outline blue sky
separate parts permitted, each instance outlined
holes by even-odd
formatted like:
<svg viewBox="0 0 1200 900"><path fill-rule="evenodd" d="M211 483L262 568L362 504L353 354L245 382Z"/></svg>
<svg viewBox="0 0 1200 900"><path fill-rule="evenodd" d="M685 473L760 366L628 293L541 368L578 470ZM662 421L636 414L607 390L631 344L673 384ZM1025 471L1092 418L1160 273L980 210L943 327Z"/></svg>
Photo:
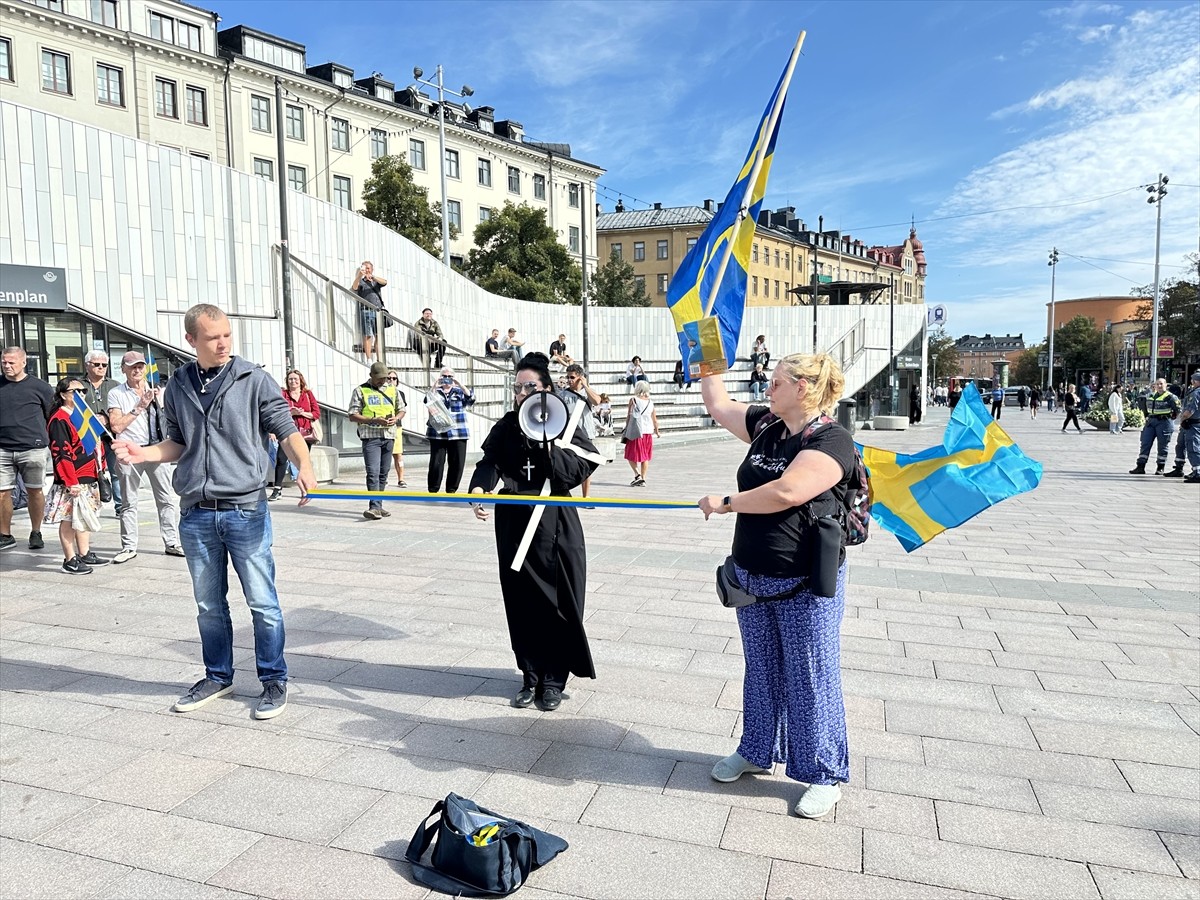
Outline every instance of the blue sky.
<svg viewBox="0 0 1200 900"><path fill-rule="evenodd" d="M607 168L599 198L607 210L623 195L627 207L723 199L798 32L808 30L777 146L766 206L792 206L806 223L841 229L870 243L899 243L914 216L931 267L926 299L947 305L951 333L1023 332L1028 341L1044 337L1049 289L1048 251L1059 247L1057 298L1123 294L1153 279L1154 211L1141 187L1165 171L1172 179L1163 209L1163 277L1180 274L1184 254L1197 251L1200 235L1200 6L1195 3L1018 2L669 2L662 0L591 2L420 2L217 0L223 27L244 23L304 43L310 65L332 60L406 84L415 64L430 72L440 61L450 85L471 84L474 104L495 106L498 118L516 118L533 139L569 142L576 156Z"/></svg>

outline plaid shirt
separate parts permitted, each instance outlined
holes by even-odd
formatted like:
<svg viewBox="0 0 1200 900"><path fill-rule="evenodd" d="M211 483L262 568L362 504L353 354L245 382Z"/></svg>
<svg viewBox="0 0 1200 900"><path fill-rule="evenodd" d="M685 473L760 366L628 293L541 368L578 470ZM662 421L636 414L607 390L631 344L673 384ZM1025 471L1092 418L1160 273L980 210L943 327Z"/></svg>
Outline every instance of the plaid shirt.
<svg viewBox="0 0 1200 900"><path fill-rule="evenodd" d="M445 440L468 440L469 436L465 409L475 403L473 393L455 385L447 392L435 389L450 413L454 423L450 430L445 432L437 432L431 425L427 425L427 438Z"/></svg>

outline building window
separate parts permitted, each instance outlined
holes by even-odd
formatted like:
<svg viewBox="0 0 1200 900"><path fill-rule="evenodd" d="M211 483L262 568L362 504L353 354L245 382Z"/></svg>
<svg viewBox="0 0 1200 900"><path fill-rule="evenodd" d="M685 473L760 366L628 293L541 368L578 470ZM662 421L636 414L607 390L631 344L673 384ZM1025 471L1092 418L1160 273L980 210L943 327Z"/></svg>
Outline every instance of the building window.
<svg viewBox="0 0 1200 900"><path fill-rule="evenodd" d="M301 141L305 140L305 126L304 111L302 107L291 105L286 105L285 110L285 133L288 138Z"/></svg>
<svg viewBox="0 0 1200 900"><path fill-rule="evenodd" d="M639 242L634 242L634 261L645 261L645 246L644 242L637 241Z"/></svg>
<svg viewBox="0 0 1200 900"><path fill-rule="evenodd" d="M780 281L775 279L774 284L775 292L774 296L776 300L780 299L781 295L780 286Z"/></svg>
<svg viewBox="0 0 1200 900"><path fill-rule="evenodd" d="M41 54L42 76L42 90L68 95L72 94L70 75L70 60L67 54L43 49Z"/></svg>
<svg viewBox="0 0 1200 900"><path fill-rule="evenodd" d="M377 84L375 88L375 95L376 99L392 102L394 99L394 91L381 84Z"/></svg>
<svg viewBox="0 0 1200 900"><path fill-rule="evenodd" d="M784 261L784 267L790 269L790 254L785 252L783 257Z"/></svg>
<svg viewBox="0 0 1200 900"><path fill-rule="evenodd" d="M201 29L197 26L180 20L177 24L178 28L178 45L199 52L201 49Z"/></svg>
<svg viewBox="0 0 1200 900"><path fill-rule="evenodd" d="M167 79L155 78L155 111L158 116L174 119L178 118L177 99L177 86L175 82Z"/></svg>
<svg viewBox="0 0 1200 900"><path fill-rule="evenodd" d="M337 86L347 88L353 88L353 79L351 74L340 70L333 71L333 83Z"/></svg>
<svg viewBox="0 0 1200 900"><path fill-rule="evenodd" d="M123 89L123 73L120 68L104 64L97 64L96 80L97 102L102 104L120 107L124 106Z"/></svg>
<svg viewBox="0 0 1200 900"><path fill-rule="evenodd" d="M447 177L460 179L459 155L458 151L447 149L445 153L445 164Z"/></svg>
<svg viewBox="0 0 1200 900"><path fill-rule="evenodd" d="M508 191L519 195L521 191L521 183L520 171L518 167L508 166Z"/></svg>
<svg viewBox="0 0 1200 900"><path fill-rule="evenodd" d="M623 247L622 243L619 242L611 244L611 255L619 259L623 259Z"/></svg>
<svg viewBox="0 0 1200 900"><path fill-rule="evenodd" d="M669 273L660 273L658 276L658 294L666 294L670 278Z"/></svg>
<svg viewBox="0 0 1200 900"><path fill-rule="evenodd" d="M409 164L413 169L424 171L426 167L425 152L425 145L424 141L417 139L410 139L409 154Z"/></svg>
<svg viewBox="0 0 1200 900"><path fill-rule="evenodd" d="M242 50L245 55L251 58L277 67L284 68L302 74L305 70L303 53L276 43L247 35L243 40Z"/></svg>
<svg viewBox="0 0 1200 900"><path fill-rule="evenodd" d="M307 193L307 182L306 171L304 167L290 164L287 166L288 172L288 184L290 188L303 193Z"/></svg>
<svg viewBox="0 0 1200 900"><path fill-rule="evenodd" d="M186 119L190 124L208 126L207 111L206 93L204 89L188 85L186 89Z"/></svg>
<svg viewBox="0 0 1200 900"><path fill-rule="evenodd" d="M251 95L250 102L251 124L252 130L269 133L272 131L271 124L271 101L266 97Z"/></svg>
<svg viewBox="0 0 1200 900"><path fill-rule="evenodd" d="M579 188L579 184L575 183L570 183L568 186L568 205L572 208L578 208L580 204Z"/></svg>
<svg viewBox="0 0 1200 900"><path fill-rule="evenodd" d="M344 152L349 151L350 147L350 142L349 138L350 130L349 121L344 119L333 118L331 124L331 145L333 150Z"/></svg>
<svg viewBox="0 0 1200 900"><path fill-rule="evenodd" d="M154 39L170 43L174 43L174 19L156 12L150 10L149 17L150 36Z"/></svg>
<svg viewBox="0 0 1200 900"><path fill-rule="evenodd" d="M635 275L634 279L638 294L643 295L645 294L645 275Z"/></svg>
<svg viewBox="0 0 1200 900"><path fill-rule="evenodd" d="M370 132L370 159L378 159L388 155L388 136L387 132L380 129L372 129Z"/></svg>
<svg viewBox="0 0 1200 900"><path fill-rule="evenodd" d="M535 199L544 201L546 198L546 180L544 175L537 174L533 176L533 194Z"/></svg>
<svg viewBox="0 0 1200 900"><path fill-rule="evenodd" d="M61 13L63 11L62 0L34 0L35 5L36 5L49 10Z"/></svg>
<svg viewBox="0 0 1200 900"><path fill-rule="evenodd" d="M483 158L478 158L478 182L481 186L492 187L492 182L491 161Z"/></svg>
<svg viewBox="0 0 1200 900"><path fill-rule="evenodd" d="M11 60L11 41L6 38L0 38L0 80L8 81L10 82L14 81Z"/></svg>
<svg viewBox="0 0 1200 900"><path fill-rule="evenodd" d="M274 180L274 161L260 158L253 158L253 171L255 175L272 181Z"/></svg>
<svg viewBox="0 0 1200 900"><path fill-rule="evenodd" d="M346 176L335 176L333 178L333 187L334 203L339 207L346 209L352 209L351 179Z"/></svg>
<svg viewBox="0 0 1200 900"><path fill-rule="evenodd" d="M752 296L758 296L758 276L752 276Z"/></svg>
<svg viewBox="0 0 1200 900"><path fill-rule="evenodd" d="M568 249L573 252L579 252L580 248L580 230L578 226L569 226L568 231Z"/></svg>
<svg viewBox="0 0 1200 900"><path fill-rule="evenodd" d="M658 240L656 247L656 258L660 260L668 259L668 240Z"/></svg>
<svg viewBox="0 0 1200 900"><path fill-rule="evenodd" d="M686 243L687 251L691 251L696 245L698 241L698 237L688 237Z"/></svg>
<svg viewBox="0 0 1200 900"><path fill-rule="evenodd" d="M461 203L456 200L447 200L447 217L449 224L455 228L461 233L462 229L462 224Z"/></svg>
<svg viewBox="0 0 1200 900"><path fill-rule="evenodd" d="M90 17L93 22L113 28L117 28L117 0L90 0Z"/></svg>
<svg viewBox="0 0 1200 900"><path fill-rule="evenodd" d="M493 212L490 207L482 206L479 209L479 222L482 223L488 221L492 218Z"/></svg>
<svg viewBox="0 0 1200 900"><path fill-rule="evenodd" d="M780 267L781 263L781 252L777 248L774 252L775 267Z"/></svg>

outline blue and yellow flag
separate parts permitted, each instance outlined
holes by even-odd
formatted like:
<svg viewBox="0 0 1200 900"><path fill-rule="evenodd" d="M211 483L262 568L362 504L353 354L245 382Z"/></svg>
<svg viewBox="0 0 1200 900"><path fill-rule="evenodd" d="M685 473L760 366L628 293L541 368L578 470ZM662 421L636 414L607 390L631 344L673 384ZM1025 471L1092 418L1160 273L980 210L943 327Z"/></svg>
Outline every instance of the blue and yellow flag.
<svg viewBox="0 0 1200 900"><path fill-rule="evenodd" d="M148 386L156 389L159 385L159 372L157 363L152 352L148 347L146 359L146 378Z"/></svg>
<svg viewBox="0 0 1200 900"><path fill-rule="evenodd" d="M742 166L723 204L674 274L668 287L666 303L672 314L686 373L689 369L689 361L697 360L702 338L710 337L699 323L710 315L719 323L720 351L724 354L726 368L732 367L745 306L751 250L756 224L766 189L789 80L800 46L798 42L761 118ZM730 246L732 252L718 286L718 272ZM709 350L712 344L706 339L704 349ZM693 369L690 374L693 378L699 373Z"/></svg>
<svg viewBox="0 0 1200 900"><path fill-rule="evenodd" d="M989 413L973 383L968 385L952 414L941 445L910 455L864 446L859 447L870 476L872 514L882 526L893 533L909 553L943 531L961 525L984 510L1008 498L1035 488L1042 478L1042 465L1026 456Z"/></svg>
<svg viewBox="0 0 1200 900"><path fill-rule="evenodd" d="M99 445L101 437L107 433L105 427L95 415L87 404L83 394L75 393L73 397L73 406L69 415L70 420L79 435L84 451L89 454L94 453Z"/></svg>

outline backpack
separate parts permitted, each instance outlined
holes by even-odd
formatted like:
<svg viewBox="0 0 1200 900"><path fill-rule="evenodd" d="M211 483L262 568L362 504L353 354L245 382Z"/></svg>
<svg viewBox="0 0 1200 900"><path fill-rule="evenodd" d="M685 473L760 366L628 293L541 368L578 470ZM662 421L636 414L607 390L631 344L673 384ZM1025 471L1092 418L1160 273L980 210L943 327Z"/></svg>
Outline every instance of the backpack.
<svg viewBox="0 0 1200 900"><path fill-rule="evenodd" d="M843 499L843 513L841 517L844 545L855 546L863 543L868 539L871 519L871 501L870 478L857 445L854 445L854 462ZM811 421L801 433L801 451L817 427L837 423L823 413ZM752 441L779 418L772 413L767 413L756 425Z"/></svg>

